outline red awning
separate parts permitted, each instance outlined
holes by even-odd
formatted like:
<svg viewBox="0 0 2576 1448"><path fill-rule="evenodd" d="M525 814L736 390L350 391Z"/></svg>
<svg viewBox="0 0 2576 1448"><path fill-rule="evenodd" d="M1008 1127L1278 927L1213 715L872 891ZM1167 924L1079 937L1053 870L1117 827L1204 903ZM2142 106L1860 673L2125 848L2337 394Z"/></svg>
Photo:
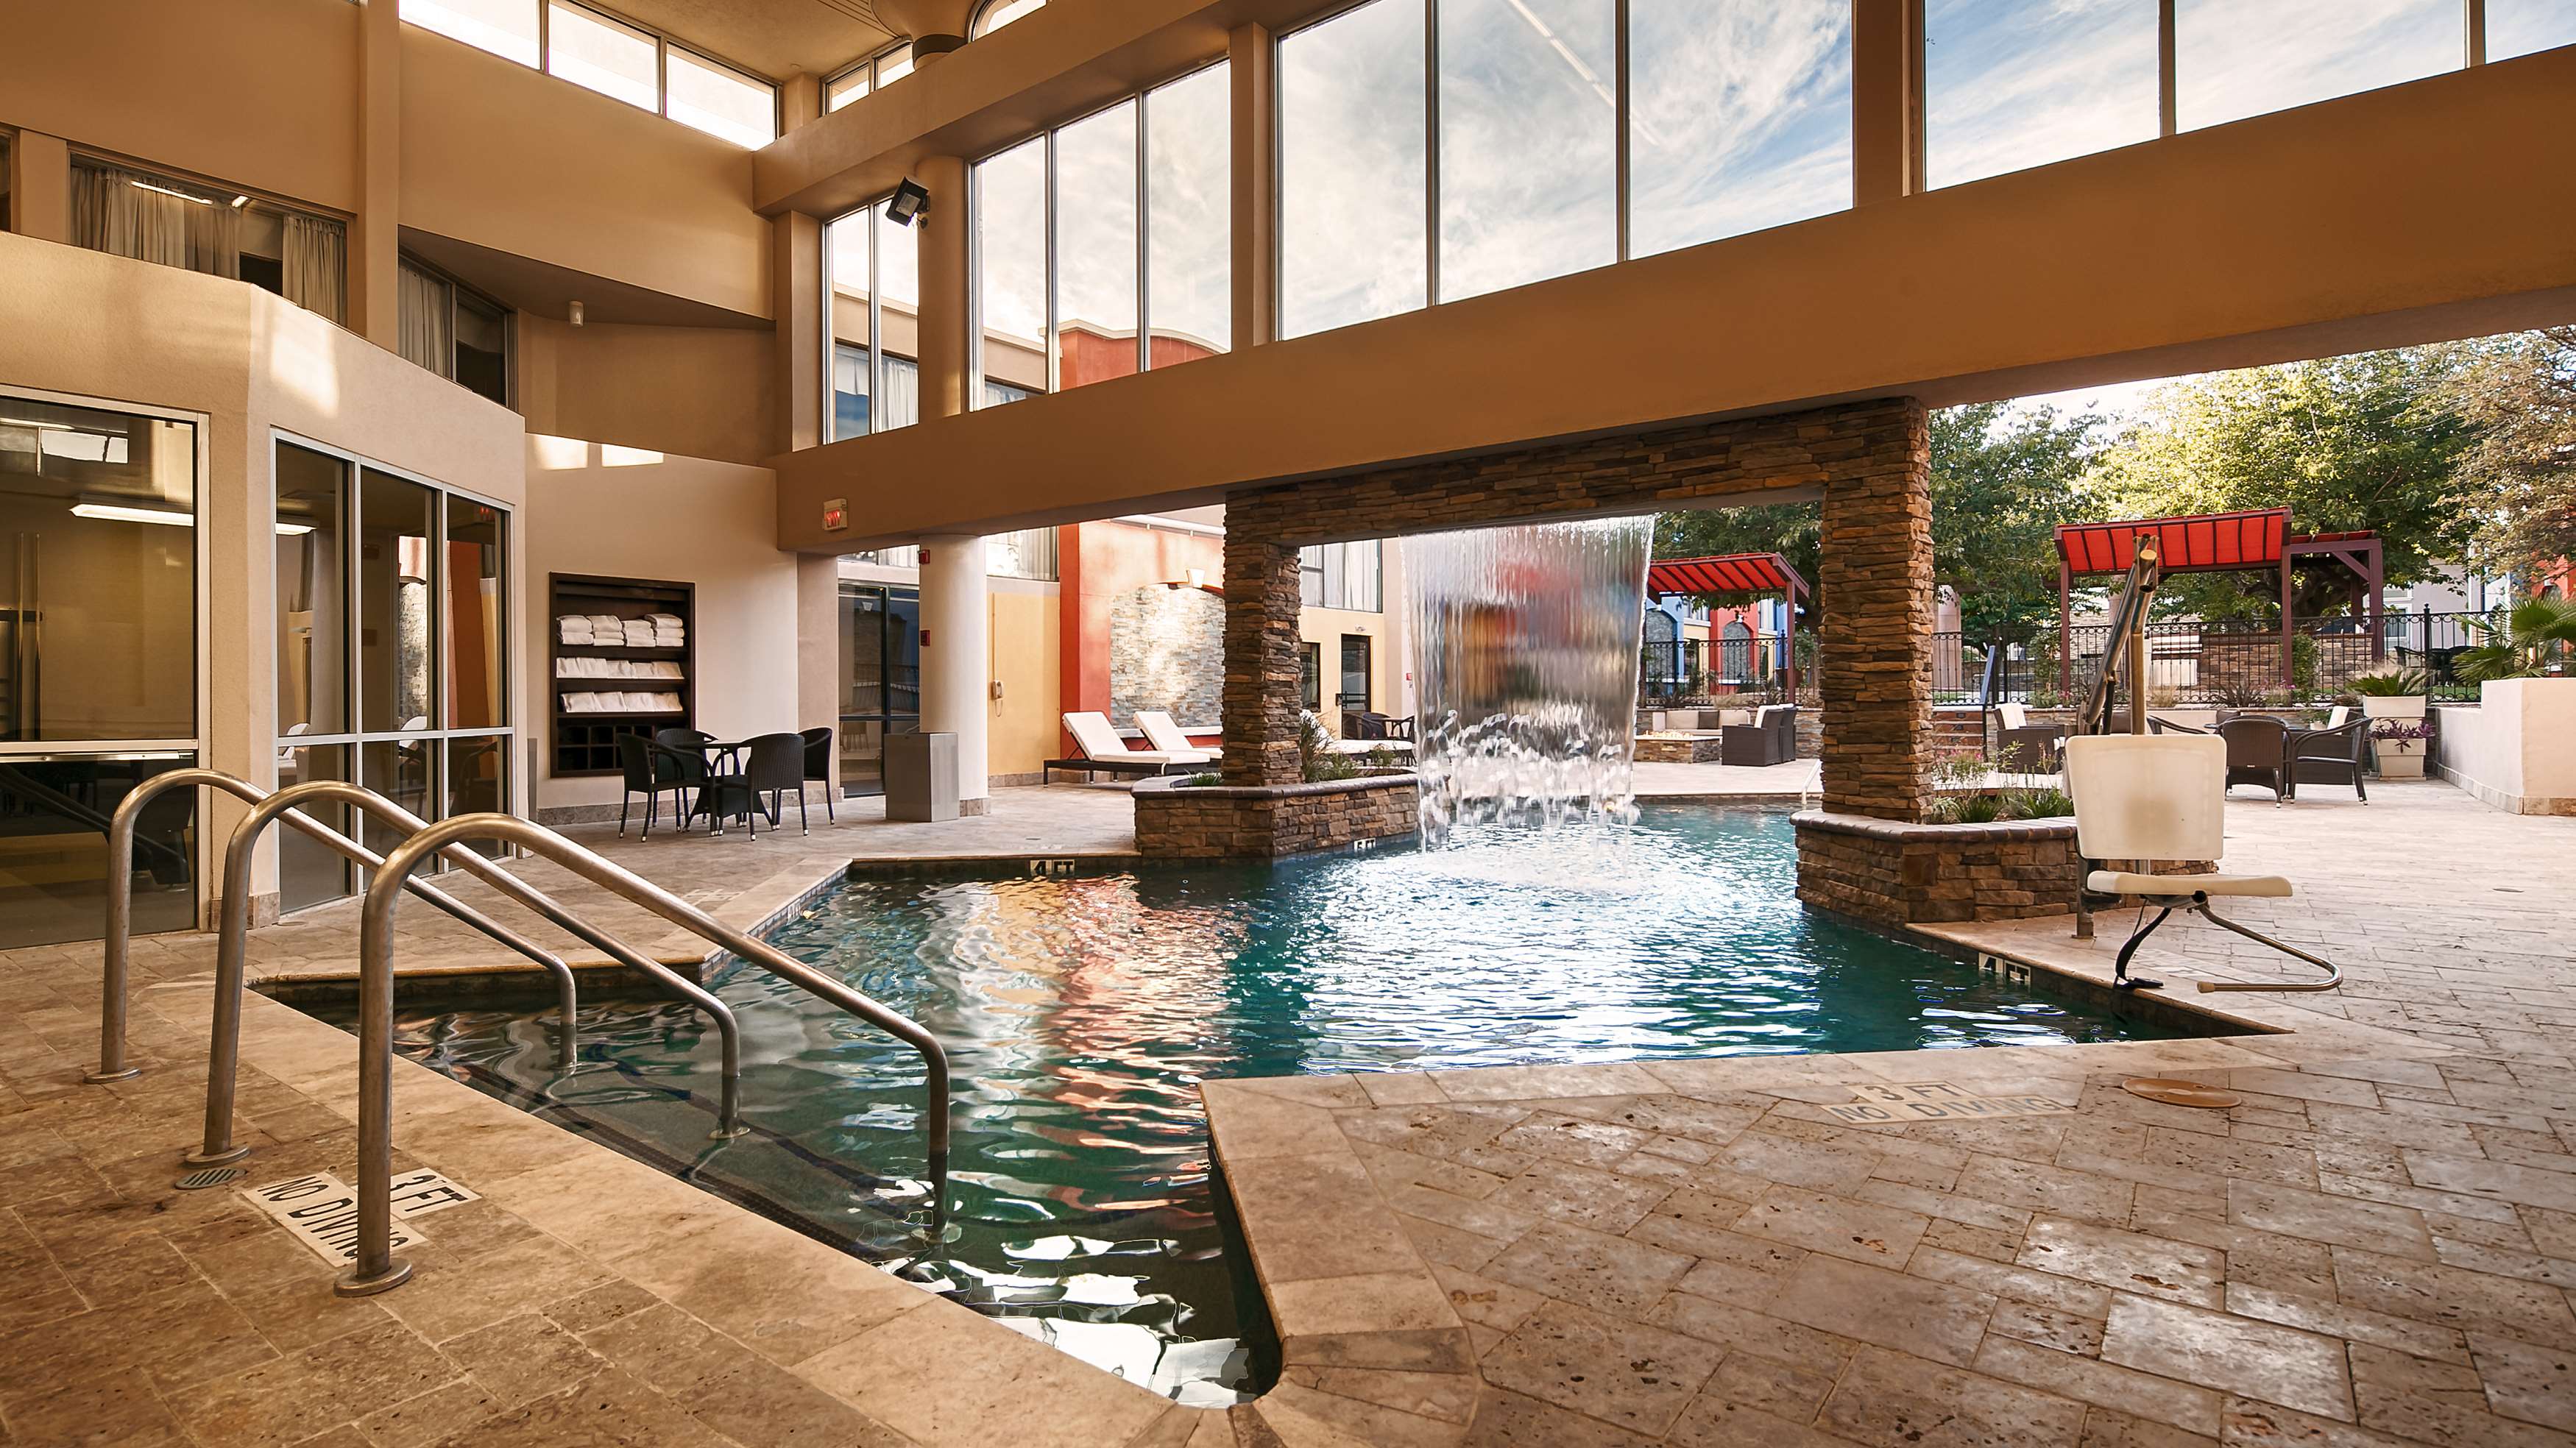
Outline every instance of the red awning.
<svg viewBox="0 0 2576 1448"><path fill-rule="evenodd" d="M1734 555L1654 562L1650 565L1647 588L1650 595L1706 595L1736 593L1806 594L1808 586L1781 554L1773 553Z"/></svg>
<svg viewBox="0 0 2576 1448"><path fill-rule="evenodd" d="M2276 567L2280 563L2288 533L2289 514L2287 508L2240 512L2059 526L2057 544L2071 574L2127 573L2133 562L2133 539L2141 532L2154 531L2159 537L2163 572L2235 570Z"/></svg>

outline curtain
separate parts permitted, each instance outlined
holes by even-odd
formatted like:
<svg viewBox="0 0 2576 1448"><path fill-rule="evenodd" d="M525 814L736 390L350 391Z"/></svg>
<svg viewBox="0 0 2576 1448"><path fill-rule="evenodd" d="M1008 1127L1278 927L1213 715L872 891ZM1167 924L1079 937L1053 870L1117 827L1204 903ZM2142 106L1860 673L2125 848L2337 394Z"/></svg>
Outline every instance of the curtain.
<svg viewBox="0 0 2576 1448"><path fill-rule="evenodd" d="M875 423L881 430L912 425L918 418L919 373L916 361L887 355L884 359L881 396L874 400Z"/></svg>
<svg viewBox="0 0 2576 1448"><path fill-rule="evenodd" d="M452 295L447 282L404 263L398 274L398 343L401 356L443 378L454 378Z"/></svg>
<svg viewBox="0 0 2576 1448"><path fill-rule="evenodd" d="M112 168L83 165L74 167L74 240L83 247L108 253L238 279L241 217L237 208L177 192L155 178Z"/></svg>
<svg viewBox="0 0 2576 1448"><path fill-rule="evenodd" d="M345 323L345 227L336 221L290 213L284 217L282 267L285 298L336 323Z"/></svg>

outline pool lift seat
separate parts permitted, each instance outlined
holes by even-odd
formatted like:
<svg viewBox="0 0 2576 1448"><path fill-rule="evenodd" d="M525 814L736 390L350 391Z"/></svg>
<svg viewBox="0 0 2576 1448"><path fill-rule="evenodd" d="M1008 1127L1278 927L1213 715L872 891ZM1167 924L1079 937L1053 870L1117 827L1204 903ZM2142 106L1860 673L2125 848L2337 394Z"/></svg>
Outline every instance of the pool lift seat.
<svg viewBox="0 0 2576 1448"><path fill-rule="evenodd" d="M2117 952L2113 985L2124 990L2161 988L2161 981L2130 977L2127 969L2143 942L2177 910L2187 910L2220 927L2320 968L2328 975L2322 982L2197 982L2200 992L2259 990L2319 991L2339 987L2340 971L2333 963L2214 913L2212 897L2290 898L2294 888L2284 876L2212 872L2161 875L2150 868L2154 863L2216 861L2224 851L2223 815L2227 761L2227 742L2214 736L2114 734L2076 736L2065 741L2066 782L2074 803L2079 857L2107 866L2086 871L2083 888L2096 895L2137 896L2157 913L2138 927ZM2123 861L2132 868L2107 868Z"/></svg>

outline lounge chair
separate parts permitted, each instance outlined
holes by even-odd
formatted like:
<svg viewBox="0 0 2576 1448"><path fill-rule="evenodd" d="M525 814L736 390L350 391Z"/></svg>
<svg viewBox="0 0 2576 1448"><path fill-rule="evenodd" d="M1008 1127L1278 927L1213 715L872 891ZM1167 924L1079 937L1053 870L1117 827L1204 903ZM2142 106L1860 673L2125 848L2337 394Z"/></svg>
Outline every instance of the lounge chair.
<svg viewBox="0 0 2576 1448"><path fill-rule="evenodd" d="M1796 705L1770 705L1759 709L1753 723L1726 726L1720 730L1720 761L1723 765L1761 767L1790 762L1796 758Z"/></svg>
<svg viewBox="0 0 2576 1448"><path fill-rule="evenodd" d="M2341 982L2334 964L2212 913L2212 896L2289 898L2291 882L2277 876L2201 873L2172 875L2147 873L2157 863L2216 861L2224 851L2223 813L2231 747L2224 739L2178 735L2107 735L2071 737L2066 744L2066 784L2074 802L2079 857L2107 866L2087 871L2083 887L2096 895L2137 896L2158 912L2120 947L2113 984L2122 989L2156 988L2161 982L2129 978L2127 968L2143 941L2177 909L2189 910L2216 925L2326 970L2326 981L2287 983L2198 982L2200 991L2331 989Z"/></svg>
<svg viewBox="0 0 2576 1448"><path fill-rule="evenodd" d="M2033 725L2029 722L2027 705L2005 701L1995 706L1998 722L1996 758L1998 769L2015 773L2053 773L2059 769L2059 757L2063 741L2069 731L2064 725L2050 724Z"/></svg>
<svg viewBox="0 0 2576 1448"><path fill-rule="evenodd" d="M1222 750L1194 744L1167 711L1137 710L1133 716L1137 726L1144 735L1153 752L1170 755L1176 759L1196 763L1209 763L1220 759Z"/></svg>
<svg viewBox="0 0 2576 1448"><path fill-rule="evenodd" d="M1175 766L1192 766L1210 762L1204 751L1186 751L1186 757L1163 751L1139 751L1129 749L1102 713L1096 711L1064 712L1061 721L1081 752L1080 757L1043 761L1042 783L1055 771L1082 772L1088 777L1101 773L1132 776L1161 775Z"/></svg>

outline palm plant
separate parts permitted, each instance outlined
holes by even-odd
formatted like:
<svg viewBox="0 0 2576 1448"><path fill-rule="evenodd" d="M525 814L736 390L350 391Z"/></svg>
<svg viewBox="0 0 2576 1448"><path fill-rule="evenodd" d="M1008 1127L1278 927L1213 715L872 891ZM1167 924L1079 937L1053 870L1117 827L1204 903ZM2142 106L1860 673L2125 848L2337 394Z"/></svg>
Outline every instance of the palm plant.
<svg viewBox="0 0 2576 1448"><path fill-rule="evenodd" d="M2533 597L2514 606L2502 621L2469 619L2462 621L2480 640L2457 656L2455 667L2460 678L2473 682L2542 676L2567 649L2576 646L2576 601Z"/></svg>
<svg viewBox="0 0 2576 1448"><path fill-rule="evenodd" d="M2400 666L2353 675L2346 682L2346 692L2361 697L2410 697L2424 695L2428 689L2428 677L2424 670Z"/></svg>

